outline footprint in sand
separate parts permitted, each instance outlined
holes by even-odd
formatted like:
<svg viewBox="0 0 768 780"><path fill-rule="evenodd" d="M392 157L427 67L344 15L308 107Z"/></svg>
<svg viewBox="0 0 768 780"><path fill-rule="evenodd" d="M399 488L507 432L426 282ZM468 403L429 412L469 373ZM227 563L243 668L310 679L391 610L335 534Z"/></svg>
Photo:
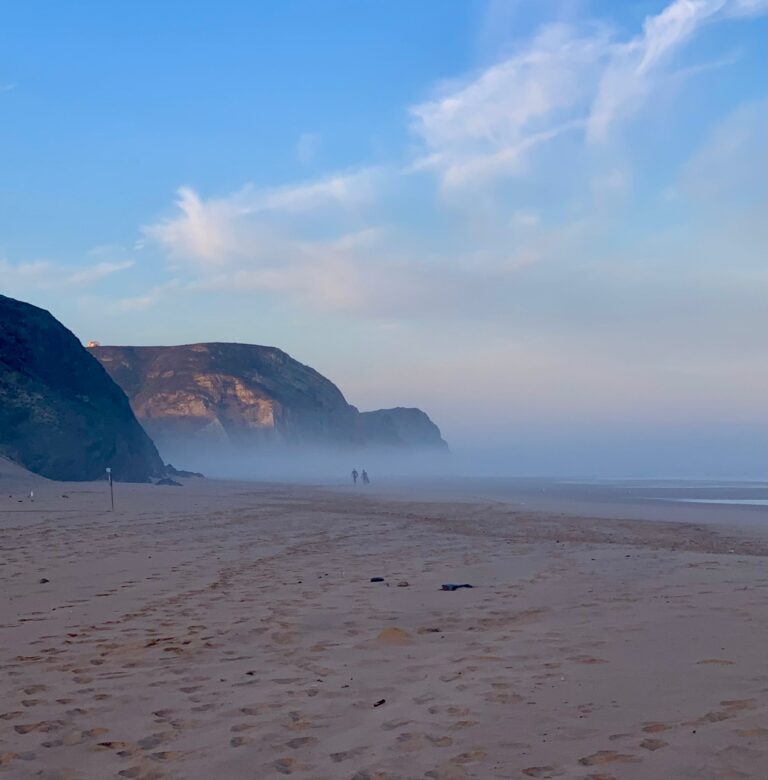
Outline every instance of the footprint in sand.
<svg viewBox="0 0 768 780"><path fill-rule="evenodd" d="M16 718L24 714L22 711L13 711L0 714L0 719L5 720L11 720Z"/></svg>
<svg viewBox="0 0 768 780"><path fill-rule="evenodd" d="M177 751L162 751L150 754L150 758L156 761L171 761L179 759L183 754Z"/></svg>
<svg viewBox="0 0 768 780"><path fill-rule="evenodd" d="M619 753L615 751L600 750L593 754L579 759L579 763L586 766L600 765L610 763L632 763L639 762L640 759L632 755Z"/></svg>
<svg viewBox="0 0 768 780"><path fill-rule="evenodd" d="M289 775L308 767L291 758L282 758L277 760L273 763L273 767L281 774Z"/></svg>
<svg viewBox="0 0 768 780"><path fill-rule="evenodd" d="M249 706L243 707L239 710L242 714L254 716L258 716L268 708L267 705L255 705L253 706Z"/></svg>
<svg viewBox="0 0 768 780"><path fill-rule="evenodd" d="M424 746L424 735L420 733L402 733L397 736L397 745L393 748L399 751L410 752L415 752L421 750Z"/></svg>
<svg viewBox="0 0 768 780"><path fill-rule="evenodd" d="M389 730L398 729L413 722L409 720L391 720L383 723L382 728Z"/></svg>
<svg viewBox="0 0 768 780"><path fill-rule="evenodd" d="M49 733L59 730L66 725L64 721L57 720L55 721L44 721L35 723L21 724L14 727L14 730L19 734L26 734L34 732Z"/></svg>
<svg viewBox="0 0 768 780"><path fill-rule="evenodd" d="M724 700L720 702L720 705L731 711L754 709L756 706L756 699L744 699L742 700Z"/></svg>
<svg viewBox="0 0 768 780"><path fill-rule="evenodd" d="M293 730L303 730L312 728L313 724L311 720L300 713L295 711L288 712L289 719L288 723L284 724L286 729Z"/></svg>
<svg viewBox="0 0 768 780"><path fill-rule="evenodd" d="M356 758L364 754L368 748L367 746L363 746L349 750L337 752L335 753L329 754L331 759L334 763L340 763L353 758Z"/></svg>
<svg viewBox="0 0 768 780"><path fill-rule="evenodd" d="M437 747L448 747L453 745L453 739L447 736L435 737L428 735L426 735L427 740Z"/></svg>
<svg viewBox="0 0 768 780"><path fill-rule="evenodd" d="M118 776L126 778L139 778L143 771L141 766L133 766L118 772Z"/></svg>
<svg viewBox="0 0 768 780"><path fill-rule="evenodd" d="M103 748L103 749L116 751L118 755L133 755L138 751L132 748L130 743L123 741L106 741L104 742L97 743L97 748Z"/></svg>
<svg viewBox="0 0 768 780"><path fill-rule="evenodd" d="M470 720L461 720L453 723L449 728L451 731L455 731L465 729L477 725L478 721Z"/></svg>
<svg viewBox="0 0 768 780"><path fill-rule="evenodd" d="M646 733L659 733L667 731L673 728L672 726L667 724L661 723L649 723L643 726L642 731Z"/></svg>
<svg viewBox="0 0 768 780"><path fill-rule="evenodd" d="M451 759L452 763L463 765L479 762L485 759L487 754L484 750L477 749L477 750L465 752L458 755Z"/></svg>
<svg viewBox="0 0 768 780"><path fill-rule="evenodd" d="M289 740L286 744L286 746L292 749L299 749L310 746L317 743L319 739L309 736L311 737L299 737Z"/></svg>
<svg viewBox="0 0 768 780"><path fill-rule="evenodd" d="M739 730L736 732L739 736L747 738L758 737L764 737L768 739L768 728L756 727L758 728Z"/></svg>
<svg viewBox="0 0 768 780"><path fill-rule="evenodd" d="M545 779L559 777L563 773L554 766L532 766L522 770L523 775L534 778L543 778Z"/></svg>
<svg viewBox="0 0 768 780"><path fill-rule="evenodd" d="M164 743L171 741L175 735L169 732L159 733L153 734L138 740L138 746L143 750L148 751L160 746Z"/></svg>
<svg viewBox="0 0 768 780"><path fill-rule="evenodd" d="M230 727L230 732L235 733L240 733L252 730L258 727L256 723L242 723L240 724L236 724Z"/></svg>
<svg viewBox="0 0 768 780"><path fill-rule="evenodd" d="M667 746L669 744L665 741L660 739L653 738L649 738L640 742L640 747L651 751L655 751Z"/></svg>

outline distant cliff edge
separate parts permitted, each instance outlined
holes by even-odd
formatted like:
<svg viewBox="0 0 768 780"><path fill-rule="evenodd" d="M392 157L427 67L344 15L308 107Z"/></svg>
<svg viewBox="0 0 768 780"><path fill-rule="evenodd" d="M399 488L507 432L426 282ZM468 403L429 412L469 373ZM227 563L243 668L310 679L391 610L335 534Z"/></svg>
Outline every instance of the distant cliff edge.
<svg viewBox="0 0 768 780"><path fill-rule="evenodd" d="M400 408L361 413L346 401L338 387L313 369L304 365L277 348L235 343L204 343L165 347L88 346L90 351L128 395L136 416L164 454L179 447L180 443L219 445L239 449L284 444L359 447L427 448L448 451L437 426L421 410Z"/></svg>
<svg viewBox="0 0 768 780"><path fill-rule="evenodd" d="M148 481L151 477L164 475L164 466L154 445L135 417L125 394L75 336L45 310L0 294L0 454L34 472L53 479L68 480L90 480L103 477L108 466L116 479L127 481Z"/></svg>

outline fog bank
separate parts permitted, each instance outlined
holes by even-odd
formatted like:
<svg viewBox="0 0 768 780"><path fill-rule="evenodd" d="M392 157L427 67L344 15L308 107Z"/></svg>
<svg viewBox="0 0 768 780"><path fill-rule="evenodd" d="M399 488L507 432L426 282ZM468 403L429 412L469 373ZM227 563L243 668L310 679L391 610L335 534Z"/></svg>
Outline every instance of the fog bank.
<svg viewBox="0 0 768 780"><path fill-rule="evenodd" d="M255 450L167 445L160 451L164 459L178 468L199 471L211 477L240 479L338 483L348 481L352 469L367 470L373 481L425 477L494 477L606 479L679 479L768 480L768 426L746 426L654 428L594 426L582 429L528 428L513 432L490 434L452 443L450 453L431 450L384 448L346 448L274 445Z"/></svg>

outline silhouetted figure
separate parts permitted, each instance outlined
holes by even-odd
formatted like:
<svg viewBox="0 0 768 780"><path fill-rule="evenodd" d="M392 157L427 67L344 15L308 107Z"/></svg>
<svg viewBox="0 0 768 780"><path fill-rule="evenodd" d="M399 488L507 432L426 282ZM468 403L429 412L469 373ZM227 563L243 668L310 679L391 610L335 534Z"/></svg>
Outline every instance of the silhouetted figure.
<svg viewBox="0 0 768 780"><path fill-rule="evenodd" d="M366 485L370 484L370 481L367 473L365 469L363 469L361 475L362 482Z"/></svg>
<svg viewBox="0 0 768 780"><path fill-rule="evenodd" d="M358 473L356 469L353 469L351 475L353 480L353 484L357 484L358 477Z"/></svg>

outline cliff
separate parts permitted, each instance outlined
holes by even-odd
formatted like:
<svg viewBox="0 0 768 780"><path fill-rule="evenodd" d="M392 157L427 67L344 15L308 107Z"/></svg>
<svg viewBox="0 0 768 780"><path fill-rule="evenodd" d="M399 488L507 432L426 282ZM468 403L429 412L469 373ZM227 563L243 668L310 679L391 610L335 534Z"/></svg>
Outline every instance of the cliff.
<svg viewBox="0 0 768 780"><path fill-rule="evenodd" d="M43 309L0 295L0 454L36 473L58 480L89 480L103 477L106 467L112 467L114 478L126 481L144 481L164 473L164 466L154 445L135 418L125 394L71 332Z"/></svg>
<svg viewBox="0 0 768 780"><path fill-rule="evenodd" d="M442 438L440 430L423 411L417 408L392 408L360 413L360 420L364 439L368 441L399 446L447 449L447 445Z"/></svg>
<svg viewBox="0 0 768 780"><path fill-rule="evenodd" d="M351 446L383 445L401 447L446 447L437 428L422 411L400 409L362 414L347 402L341 392L330 380L276 348L235 343L207 343L167 347L136 347L94 346L89 349L127 394L137 417L163 452L179 452L179 442L200 443L238 449L280 444Z"/></svg>

